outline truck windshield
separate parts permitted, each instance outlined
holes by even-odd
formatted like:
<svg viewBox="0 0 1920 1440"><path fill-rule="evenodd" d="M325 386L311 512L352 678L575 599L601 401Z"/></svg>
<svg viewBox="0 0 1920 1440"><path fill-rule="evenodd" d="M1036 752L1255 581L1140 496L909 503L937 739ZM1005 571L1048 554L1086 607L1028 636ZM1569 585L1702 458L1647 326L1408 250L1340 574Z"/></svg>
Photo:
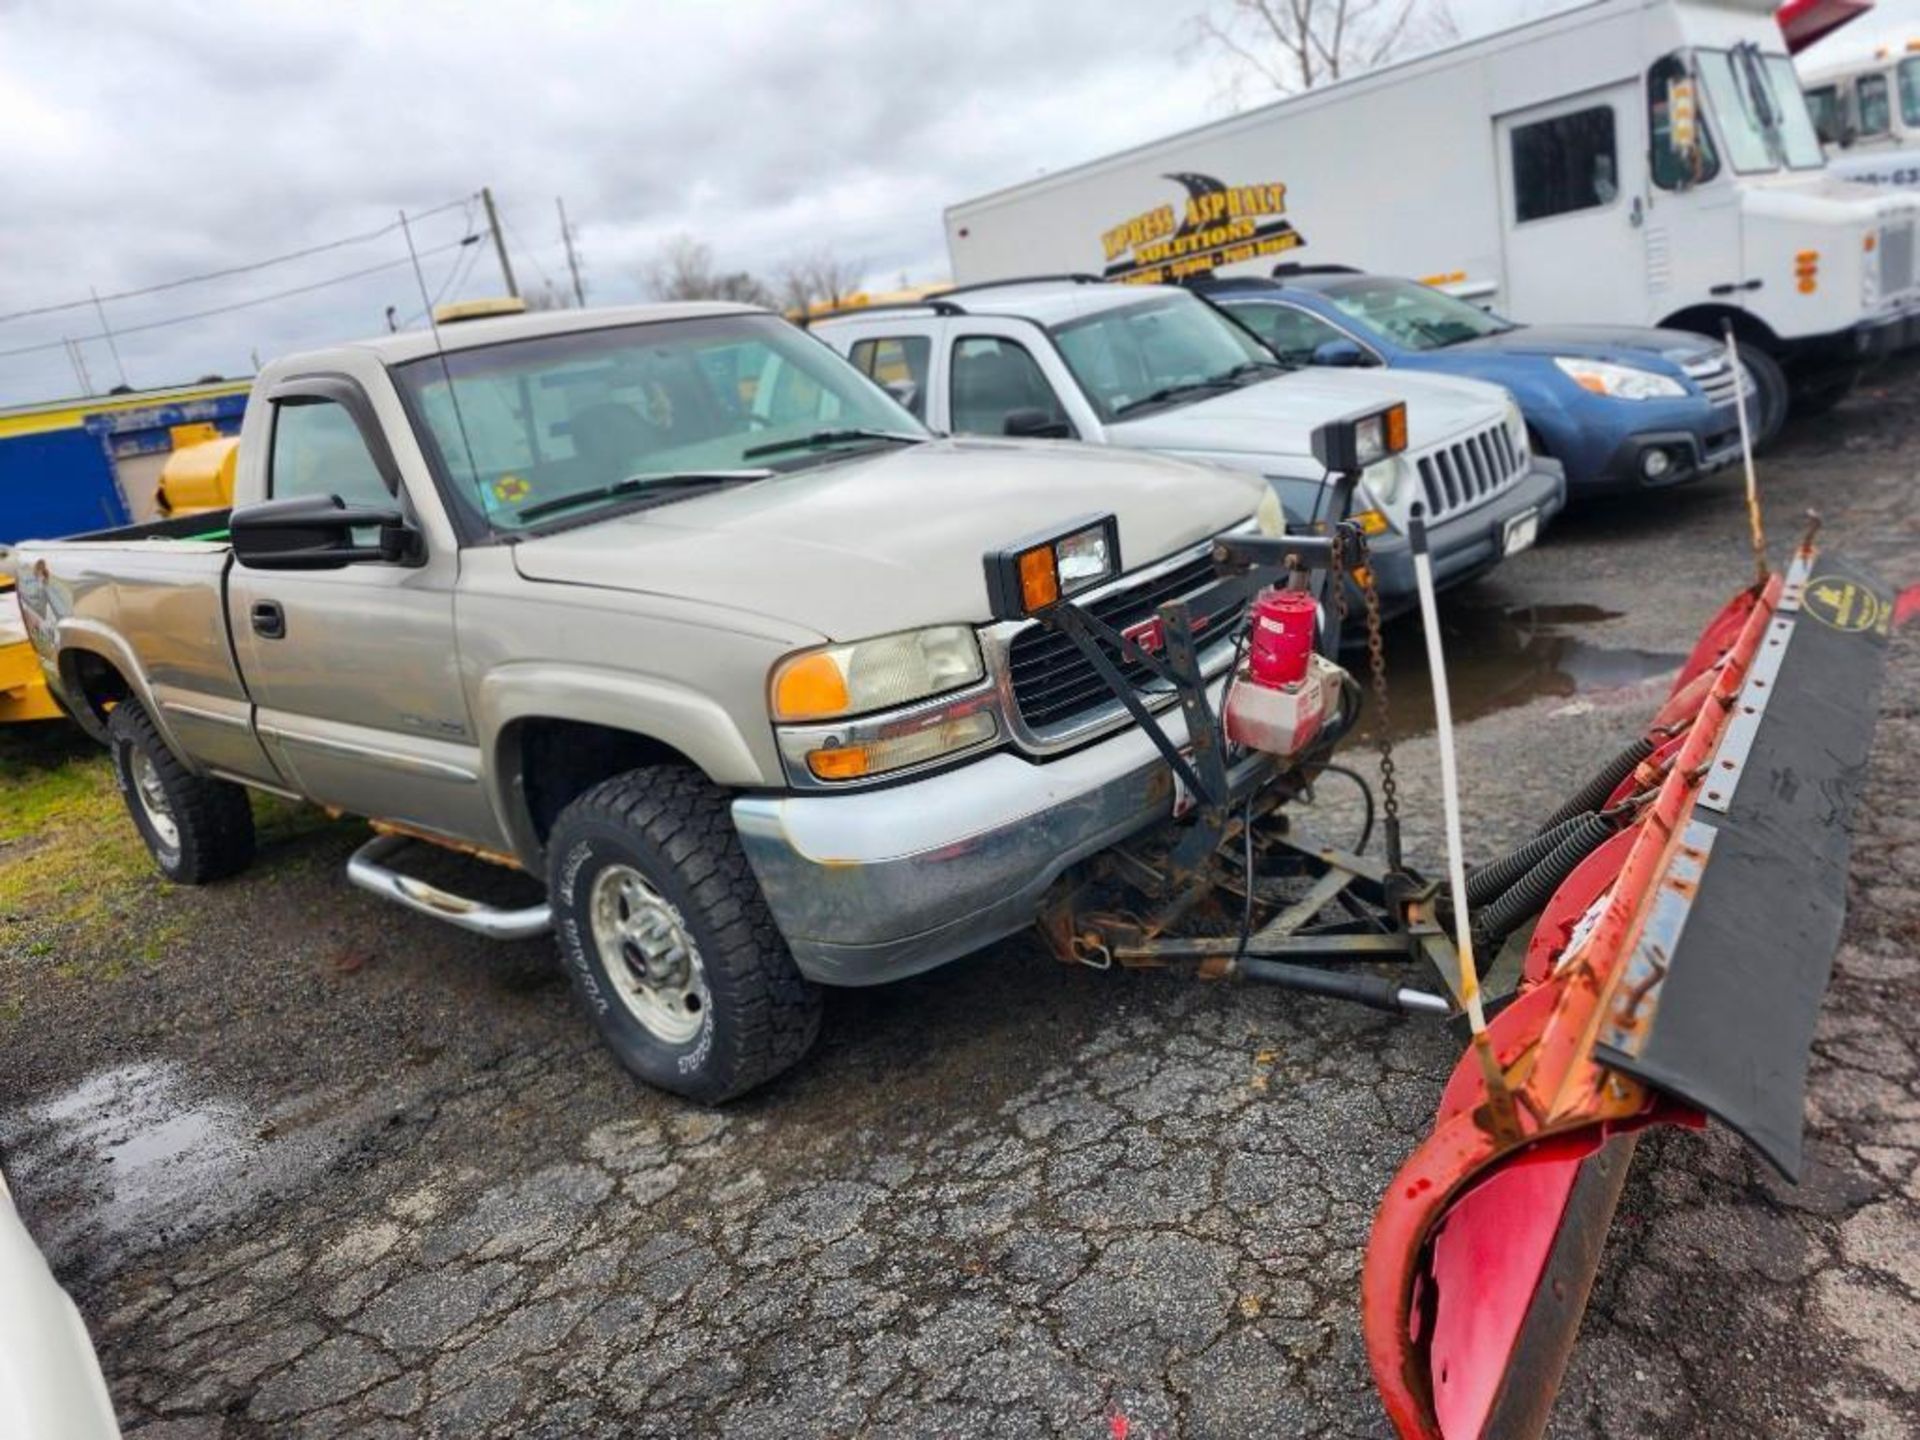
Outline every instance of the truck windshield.
<svg viewBox="0 0 1920 1440"><path fill-rule="evenodd" d="M1283 368L1271 352L1248 332L1203 301L1189 294L1168 294L1086 316L1054 326L1051 332L1064 360L1087 397L1104 420L1122 419L1146 410L1184 404L1271 375Z"/></svg>
<svg viewBox="0 0 1920 1440"><path fill-rule="evenodd" d="M1729 51L1697 50L1695 63L1727 155L1735 171L1745 174L1773 172L1784 166L1795 169L1819 168L1825 164L1819 136L1789 58L1783 54L1763 54L1749 43Z"/></svg>
<svg viewBox="0 0 1920 1440"><path fill-rule="evenodd" d="M730 315L547 335L424 358L396 367L396 378L409 397L457 501L498 532L511 533L563 511L583 517L616 503L623 508L687 498L706 485L743 481L879 446L928 438L928 431L878 387L815 339L768 315Z"/></svg>
<svg viewBox="0 0 1920 1440"><path fill-rule="evenodd" d="M1900 112L1904 129L1920 129L1920 55L1902 59L1897 69L1897 75Z"/></svg>
<svg viewBox="0 0 1920 1440"><path fill-rule="evenodd" d="M1386 343L1422 351L1442 348L1515 328L1512 324L1469 303L1418 282L1384 277L1367 277L1335 282L1320 287L1320 292L1342 312Z"/></svg>

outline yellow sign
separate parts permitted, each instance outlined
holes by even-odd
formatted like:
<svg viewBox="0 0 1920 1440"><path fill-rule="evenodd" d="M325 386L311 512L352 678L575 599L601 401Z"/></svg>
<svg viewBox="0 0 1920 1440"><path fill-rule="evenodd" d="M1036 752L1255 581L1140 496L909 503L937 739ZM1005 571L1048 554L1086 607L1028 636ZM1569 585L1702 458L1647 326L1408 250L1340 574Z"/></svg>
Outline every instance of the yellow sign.
<svg viewBox="0 0 1920 1440"><path fill-rule="evenodd" d="M529 482L524 478L514 474L505 474L497 479L492 488L494 496L504 504L518 504L526 499L532 489Z"/></svg>
<svg viewBox="0 0 1920 1440"><path fill-rule="evenodd" d="M1101 236L1106 265L1102 278L1138 283L1163 283L1206 273L1223 266L1281 253L1305 243L1285 215L1287 187L1278 181L1229 187L1211 175L1177 173L1166 176L1188 191L1184 204L1165 203L1108 228Z"/></svg>
<svg viewBox="0 0 1920 1440"><path fill-rule="evenodd" d="M1842 577L1824 576L1812 579L1807 584L1802 604L1803 610L1817 620L1843 632L1860 632L1872 629L1884 634L1890 631L1893 604L1862 584Z"/></svg>

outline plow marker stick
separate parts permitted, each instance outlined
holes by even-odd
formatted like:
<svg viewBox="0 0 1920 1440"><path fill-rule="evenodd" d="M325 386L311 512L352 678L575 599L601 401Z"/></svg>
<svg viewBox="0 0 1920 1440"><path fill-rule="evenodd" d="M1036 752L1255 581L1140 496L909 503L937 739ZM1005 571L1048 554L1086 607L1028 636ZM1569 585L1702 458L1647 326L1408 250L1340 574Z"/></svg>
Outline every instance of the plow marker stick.
<svg viewBox="0 0 1920 1440"><path fill-rule="evenodd" d="M1737 341L1731 323L1724 325L1725 340L1736 381L1736 406L1745 472L1746 498L1752 547L1754 551L1758 581L1764 583L1769 573L1748 414L1746 389L1740 382L1742 374Z"/></svg>
<svg viewBox="0 0 1920 1440"><path fill-rule="evenodd" d="M1473 950L1464 862L1457 773L1449 695L1425 522L1421 507L1415 504L1410 521L1409 537L1433 691L1441 774L1448 871L1459 973L1459 998L1466 1011L1494 1113L1506 1126L1511 1126L1511 1097L1486 1035L1486 1022Z"/></svg>

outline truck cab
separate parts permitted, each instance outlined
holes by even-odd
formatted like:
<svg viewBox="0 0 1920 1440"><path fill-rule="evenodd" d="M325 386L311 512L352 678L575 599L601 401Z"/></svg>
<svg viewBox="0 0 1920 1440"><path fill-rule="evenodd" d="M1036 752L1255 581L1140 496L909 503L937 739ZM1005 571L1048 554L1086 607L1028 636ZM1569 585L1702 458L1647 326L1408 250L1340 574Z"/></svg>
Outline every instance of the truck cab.
<svg viewBox="0 0 1920 1440"><path fill-rule="evenodd" d="M1803 60L1799 71L1806 101L1834 175L1865 184L1902 189L1920 188L1920 35L1903 41L1894 39L1837 53L1824 46L1820 57Z"/></svg>
<svg viewBox="0 0 1920 1440"><path fill-rule="evenodd" d="M1230 465L1266 477L1290 517L1325 519L1328 476L1310 448L1313 429L1355 411L1403 400L1408 418L1408 450L1368 472L1359 500L1382 602L1389 613L1409 607L1415 591L1405 536L1414 505L1421 505L1433 538L1435 574L1444 585L1471 579L1532 542L1566 502L1559 463L1532 454L1521 414L1506 391L1477 381L1445 377L1289 367L1251 332L1182 287L1106 285L1068 277L1013 282L945 293L911 305L869 308L814 323L813 332L903 399L927 423L948 433L1074 440Z"/></svg>

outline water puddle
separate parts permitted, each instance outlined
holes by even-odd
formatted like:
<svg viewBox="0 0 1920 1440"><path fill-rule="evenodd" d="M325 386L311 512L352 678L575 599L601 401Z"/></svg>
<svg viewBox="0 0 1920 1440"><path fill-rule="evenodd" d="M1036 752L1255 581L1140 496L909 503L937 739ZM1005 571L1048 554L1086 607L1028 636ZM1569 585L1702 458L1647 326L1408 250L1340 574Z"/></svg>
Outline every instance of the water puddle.
<svg viewBox="0 0 1920 1440"><path fill-rule="evenodd" d="M1583 637L1579 631L1618 618L1620 613L1585 604L1511 606L1476 604L1457 599L1442 602L1441 623L1455 721L1460 724L1547 697L1596 704L1637 700L1660 690L1685 659L1684 654L1607 646ZM1435 721L1423 639L1416 617L1389 624L1385 635L1392 718L1396 735L1430 733ZM1363 665L1355 669L1356 678L1366 682Z"/></svg>
<svg viewBox="0 0 1920 1440"><path fill-rule="evenodd" d="M270 1194L290 1192L348 1148L378 1114L391 1114L396 1097L373 1095L371 1084L310 1093L263 1111L208 1094L171 1062L143 1062L94 1074L62 1094L0 1117L0 1154L17 1199L43 1249L64 1269L91 1274L234 1218Z"/></svg>

